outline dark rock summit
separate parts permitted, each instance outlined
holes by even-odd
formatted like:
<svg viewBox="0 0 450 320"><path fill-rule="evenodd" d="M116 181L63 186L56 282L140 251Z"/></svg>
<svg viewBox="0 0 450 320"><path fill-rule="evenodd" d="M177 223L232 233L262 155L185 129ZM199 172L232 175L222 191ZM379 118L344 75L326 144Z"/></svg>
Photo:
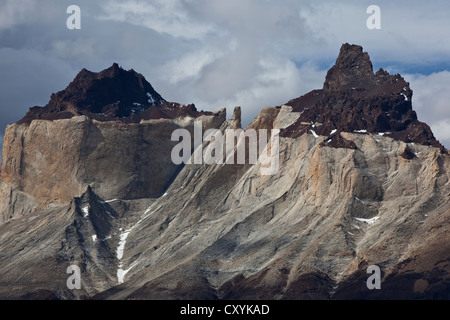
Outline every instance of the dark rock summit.
<svg viewBox="0 0 450 320"><path fill-rule="evenodd" d="M196 117L200 114L193 105L186 106L176 103L167 102L151 85L142 75L133 70L125 71L115 62L111 67L98 73L92 72L83 68L65 90L52 95L48 104L44 107L33 107L19 123L29 123L34 119L52 120L72 118L74 116L85 115L95 120L102 121L120 120L126 122L137 122L143 120L166 118L170 119L188 115Z"/></svg>
<svg viewBox="0 0 450 320"><path fill-rule="evenodd" d="M363 51L361 46L347 44L342 46L338 57L334 66L328 71L325 83L324 82L323 90L328 91L340 91L355 88L368 87L374 80L373 66L368 53L364 52Z"/></svg>
<svg viewBox="0 0 450 320"><path fill-rule="evenodd" d="M356 45L344 44L334 66L328 72L323 89L313 91L299 98L289 101L286 105L293 107L293 111L302 114L294 124L283 131L281 135L291 137L298 137L307 132L314 131L317 135L328 136L327 145L347 148L349 144L339 137L339 132L351 132L386 135L400 141L417 143L441 148L445 152L443 146L437 141L428 125L418 121L416 112L412 108L412 91L408 83L399 74L391 75L382 68L374 74L369 55L363 51L361 46Z"/></svg>

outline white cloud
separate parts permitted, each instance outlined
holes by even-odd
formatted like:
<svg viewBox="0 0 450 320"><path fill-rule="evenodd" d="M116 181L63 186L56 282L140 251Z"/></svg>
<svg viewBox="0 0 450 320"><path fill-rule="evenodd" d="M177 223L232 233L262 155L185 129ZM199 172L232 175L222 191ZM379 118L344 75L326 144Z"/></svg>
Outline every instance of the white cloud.
<svg viewBox="0 0 450 320"><path fill-rule="evenodd" d="M195 93L189 98L198 105L202 107L213 106L217 108L226 107L228 110L228 115L231 116L234 106L241 106L244 126L253 120L263 107L280 105L290 100L317 88L321 88L325 75L325 71L318 70L314 65L306 64L299 68L291 61L288 59L261 58L257 64L258 68L255 75L248 79L249 83L241 88L241 90L230 90L229 95L224 94L219 96L211 95L199 95ZM211 82L207 81L204 83L200 83L200 89L206 92ZM223 91L228 90L225 87ZM214 79L210 77L207 79Z"/></svg>
<svg viewBox="0 0 450 320"><path fill-rule="evenodd" d="M413 91L413 108L417 113L420 120L427 123L431 128L437 139L448 148L450 148L450 90L448 90L450 82L450 71L443 71L427 75L416 74L414 75L404 75L405 79L410 82L410 85Z"/></svg>
<svg viewBox="0 0 450 320"><path fill-rule="evenodd" d="M214 25L202 23L189 14L188 8L184 1L180 0L154 0L150 2L146 1L140 1L136 0L123 2L118 0L109 0L102 7L104 12L99 18L103 20L110 20L124 22L152 29L160 33L164 33L176 37L190 39L201 39L207 34L215 30Z"/></svg>
<svg viewBox="0 0 450 320"><path fill-rule="evenodd" d="M211 50L206 49L202 50L188 53L176 59L170 61L163 66L168 79L171 84L175 84L181 81L191 81L201 79L203 69L224 55L222 53L216 50Z"/></svg>
<svg viewBox="0 0 450 320"><path fill-rule="evenodd" d="M434 133L446 147L446 148L450 148L450 118L448 118L435 122L432 126L433 131L434 129Z"/></svg>

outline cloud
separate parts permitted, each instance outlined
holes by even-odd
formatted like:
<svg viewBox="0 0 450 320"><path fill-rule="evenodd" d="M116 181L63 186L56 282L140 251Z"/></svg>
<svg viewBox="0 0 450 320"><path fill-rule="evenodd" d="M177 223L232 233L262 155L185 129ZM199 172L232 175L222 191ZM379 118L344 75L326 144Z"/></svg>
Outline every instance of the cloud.
<svg viewBox="0 0 450 320"><path fill-rule="evenodd" d="M37 4L35 0L7 0L2 4L0 4L0 30L5 29L11 28L15 26L29 21L34 16L34 12Z"/></svg>
<svg viewBox="0 0 450 320"><path fill-rule="evenodd" d="M223 56L223 54L217 50L205 49L188 53L180 57L172 60L166 63L163 67L166 73L168 79L171 84L176 84L182 81L190 81L197 80L202 77L202 73L205 67L213 63L219 58Z"/></svg>
<svg viewBox="0 0 450 320"><path fill-rule="evenodd" d="M44 105L49 101L51 93L64 89L77 73L71 66L62 61L52 57L48 57L34 50L18 50L7 48L0 48L0 68L2 76L0 79L0 104L1 112L0 125L3 131L7 124L20 120L28 110L28 108L37 105Z"/></svg>
<svg viewBox="0 0 450 320"><path fill-rule="evenodd" d="M218 98L213 95L200 95L196 93L192 94L192 99L198 106L216 106L216 108L227 107L229 116L231 116L234 106L242 106L243 125L245 126L252 121L263 107L280 105L313 89L322 87L325 71L318 70L314 65L306 64L300 67L288 59L273 59L261 58L258 62L258 72L251 78L247 79L250 83L242 87L242 90L230 90L229 95L223 94ZM200 84L202 89L207 91L209 85L216 86L213 76L209 76L209 81ZM227 88L223 88L222 91L227 91Z"/></svg>
<svg viewBox="0 0 450 320"><path fill-rule="evenodd" d="M428 4L418 1L409 1L408 4L400 2L383 2L377 3L381 10L381 30L369 30L366 26L366 22L370 15L366 11L369 5L374 5L373 1L366 0L358 1L338 1L326 0L322 1L308 1L302 2L299 14L307 31L310 45L304 52L299 54L302 58L315 56L315 59L327 60L341 44L347 42L362 45L373 59L374 65L386 68L387 64L403 72L413 72L416 67L433 67L438 62L449 60L450 56L450 44L444 31L450 29L450 20L448 19L449 3L444 1L433 1Z"/></svg>
<svg viewBox="0 0 450 320"><path fill-rule="evenodd" d="M174 37L190 39L199 39L203 37L207 34L215 30L214 25L203 23L200 22L189 14L189 9L185 1L179 0L154 0L150 2L146 1L127 1L109 0L102 7L104 12L99 19L118 21L132 24L152 29L160 33L164 33Z"/></svg>
<svg viewBox="0 0 450 320"><path fill-rule="evenodd" d="M432 129L434 133L436 136L446 148L450 148L450 132L449 127L450 129L450 118L445 119L432 123Z"/></svg>
<svg viewBox="0 0 450 320"><path fill-rule="evenodd" d="M448 148L450 148L450 110L449 106L450 98L450 92L448 89L450 82L450 71L443 71L426 75L417 74L409 75L404 75L405 79L409 82L414 94L413 97L413 108L417 113L420 120L428 124L437 138L442 143Z"/></svg>

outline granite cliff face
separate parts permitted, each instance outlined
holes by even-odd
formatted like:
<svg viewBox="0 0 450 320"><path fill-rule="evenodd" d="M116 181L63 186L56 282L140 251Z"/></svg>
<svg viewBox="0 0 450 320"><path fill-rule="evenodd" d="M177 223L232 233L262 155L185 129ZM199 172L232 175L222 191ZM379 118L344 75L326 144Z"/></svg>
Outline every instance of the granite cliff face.
<svg viewBox="0 0 450 320"><path fill-rule="evenodd" d="M400 75L393 76L382 70L374 74L369 56L358 46L345 44L323 87L278 107L264 108L247 129L280 129L279 170L274 176L262 176L259 170L262 164L173 165L170 156L173 146L170 135L177 127L192 130L194 120L202 120L205 128L228 129L241 128L240 109L227 122L225 111L199 112L193 107L166 102L139 74L113 66L97 75L84 70L66 90L53 96L45 108L32 108L23 120L7 128L3 150L0 197L0 298L70 299L432 299L448 299L450 290L450 157L426 124L419 122L412 108L412 91ZM68 290L66 268L77 264L81 269L82 289ZM378 265L382 272L381 290L369 290L366 285L369 265ZM143 107L134 111L129 108L135 101ZM119 83L132 88L121 93ZM148 91L153 98L145 102Z"/></svg>
<svg viewBox="0 0 450 320"><path fill-rule="evenodd" d="M155 197L162 195L180 168L171 162L171 150L177 143L171 141L172 131L181 128L192 130L194 119L203 121L206 129L219 127L225 120L225 109L214 112L198 112L193 104L186 106L165 101L142 76L133 71L126 71L115 65L99 73L82 70L65 90L53 95L47 106L31 108L24 118L6 129L3 147L0 189L5 196L0 198L0 221L6 221L17 215L22 215L47 206L67 203L84 192L89 185L100 197L128 199Z"/></svg>

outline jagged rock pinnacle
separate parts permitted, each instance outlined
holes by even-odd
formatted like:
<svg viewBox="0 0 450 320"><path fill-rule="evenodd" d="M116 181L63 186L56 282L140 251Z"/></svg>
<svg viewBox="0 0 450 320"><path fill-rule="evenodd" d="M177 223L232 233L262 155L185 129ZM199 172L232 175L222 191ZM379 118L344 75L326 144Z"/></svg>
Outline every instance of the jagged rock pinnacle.
<svg viewBox="0 0 450 320"><path fill-rule="evenodd" d="M334 66L329 70L324 84L323 89L329 91L340 90L364 86L369 82L372 82L374 78L373 67L368 53L364 52L362 47L358 45L351 45L347 43L341 46L339 55Z"/></svg>
<svg viewBox="0 0 450 320"><path fill-rule="evenodd" d="M315 90L299 98L289 101L286 105L293 107L293 111L302 113L299 119L292 125L282 132L282 136L297 137L312 131L317 135L328 136L328 146L347 148L352 145L346 142L339 136L339 132L389 133L389 137L406 142L414 142L426 145L430 145L444 149L442 145L437 141L428 125L418 121L416 112L412 109L412 97L413 93L408 83L399 74L391 75L382 68L374 74L372 63L369 56L360 45L342 44L340 52L335 64L328 72L322 90Z"/></svg>

